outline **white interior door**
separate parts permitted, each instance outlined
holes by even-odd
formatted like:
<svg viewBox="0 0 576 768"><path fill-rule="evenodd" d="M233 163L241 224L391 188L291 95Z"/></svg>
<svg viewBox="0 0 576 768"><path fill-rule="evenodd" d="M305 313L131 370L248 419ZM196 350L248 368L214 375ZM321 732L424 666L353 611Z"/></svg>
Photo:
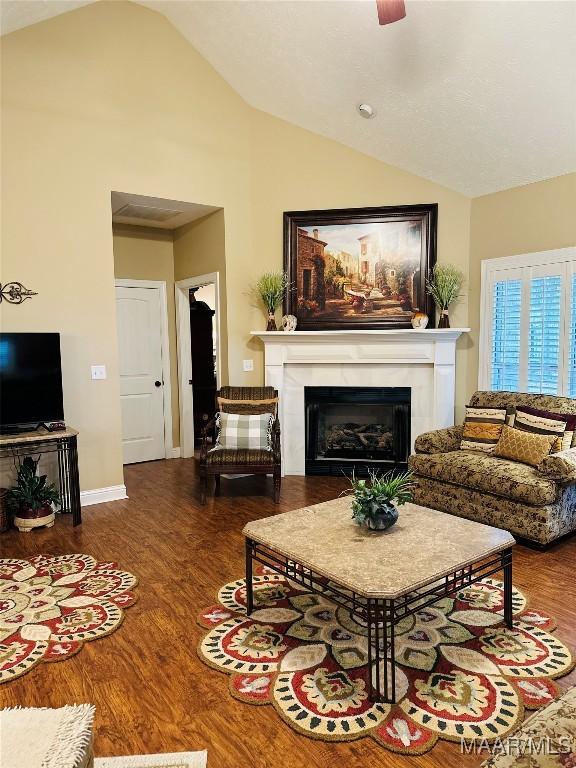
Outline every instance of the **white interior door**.
<svg viewBox="0 0 576 768"><path fill-rule="evenodd" d="M164 425L164 395L162 355L162 325L160 288L120 287L116 286L116 295L119 355L120 390L123 437L123 459L125 464L165 458Z"/></svg>

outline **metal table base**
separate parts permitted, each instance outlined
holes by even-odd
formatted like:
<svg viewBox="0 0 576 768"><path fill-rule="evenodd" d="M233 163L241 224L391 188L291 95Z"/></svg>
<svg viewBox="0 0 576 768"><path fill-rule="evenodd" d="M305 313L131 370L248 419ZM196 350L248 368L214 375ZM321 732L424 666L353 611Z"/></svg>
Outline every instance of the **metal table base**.
<svg viewBox="0 0 576 768"><path fill-rule="evenodd" d="M251 614L254 608L253 581L253 561L258 562L310 591L328 598L347 609L359 622L367 626L368 663L367 668L367 686L371 700L377 702L396 703L395 659L395 626L401 620L493 574L503 571L504 593L504 620L507 627L512 628L512 549L508 548L494 555L448 574L440 579L436 578L414 591L389 599L363 596L335 582L251 539L246 537L246 601L247 615Z"/></svg>

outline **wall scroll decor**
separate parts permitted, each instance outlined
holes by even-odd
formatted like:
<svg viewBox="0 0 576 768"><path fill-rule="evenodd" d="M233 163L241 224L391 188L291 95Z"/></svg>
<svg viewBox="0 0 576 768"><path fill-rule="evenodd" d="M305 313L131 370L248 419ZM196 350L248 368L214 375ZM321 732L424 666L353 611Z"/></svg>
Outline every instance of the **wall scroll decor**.
<svg viewBox="0 0 576 768"><path fill-rule="evenodd" d="M20 304L27 299L37 294L37 292L25 288L22 283L15 281L3 284L0 284L0 303L4 300L12 304Z"/></svg>

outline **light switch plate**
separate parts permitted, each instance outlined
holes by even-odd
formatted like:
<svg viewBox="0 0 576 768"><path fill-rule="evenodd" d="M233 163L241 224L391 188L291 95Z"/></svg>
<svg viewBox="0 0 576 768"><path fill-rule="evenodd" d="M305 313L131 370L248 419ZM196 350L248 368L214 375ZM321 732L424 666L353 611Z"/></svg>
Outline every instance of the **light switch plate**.
<svg viewBox="0 0 576 768"><path fill-rule="evenodd" d="M107 378L106 367L105 365L91 365L91 376L92 380L103 380Z"/></svg>
<svg viewBox="0 0 576 768"><path fill-rule="evenodd" d="M243 371L245 372L249 372L254 370L254 363L252 359L245 359L247 360L243 360Z"/></svg>

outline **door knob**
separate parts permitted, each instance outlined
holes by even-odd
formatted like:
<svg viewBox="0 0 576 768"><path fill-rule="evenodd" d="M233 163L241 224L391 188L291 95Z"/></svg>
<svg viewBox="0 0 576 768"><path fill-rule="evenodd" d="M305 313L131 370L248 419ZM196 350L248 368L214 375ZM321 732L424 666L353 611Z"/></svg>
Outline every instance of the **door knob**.
<svg viewBox="0 0 576 768"><path fill-rule="evenodd" d="M155 381L155 386L158 387L162 386L162 382L158 380Z"/></svg>

